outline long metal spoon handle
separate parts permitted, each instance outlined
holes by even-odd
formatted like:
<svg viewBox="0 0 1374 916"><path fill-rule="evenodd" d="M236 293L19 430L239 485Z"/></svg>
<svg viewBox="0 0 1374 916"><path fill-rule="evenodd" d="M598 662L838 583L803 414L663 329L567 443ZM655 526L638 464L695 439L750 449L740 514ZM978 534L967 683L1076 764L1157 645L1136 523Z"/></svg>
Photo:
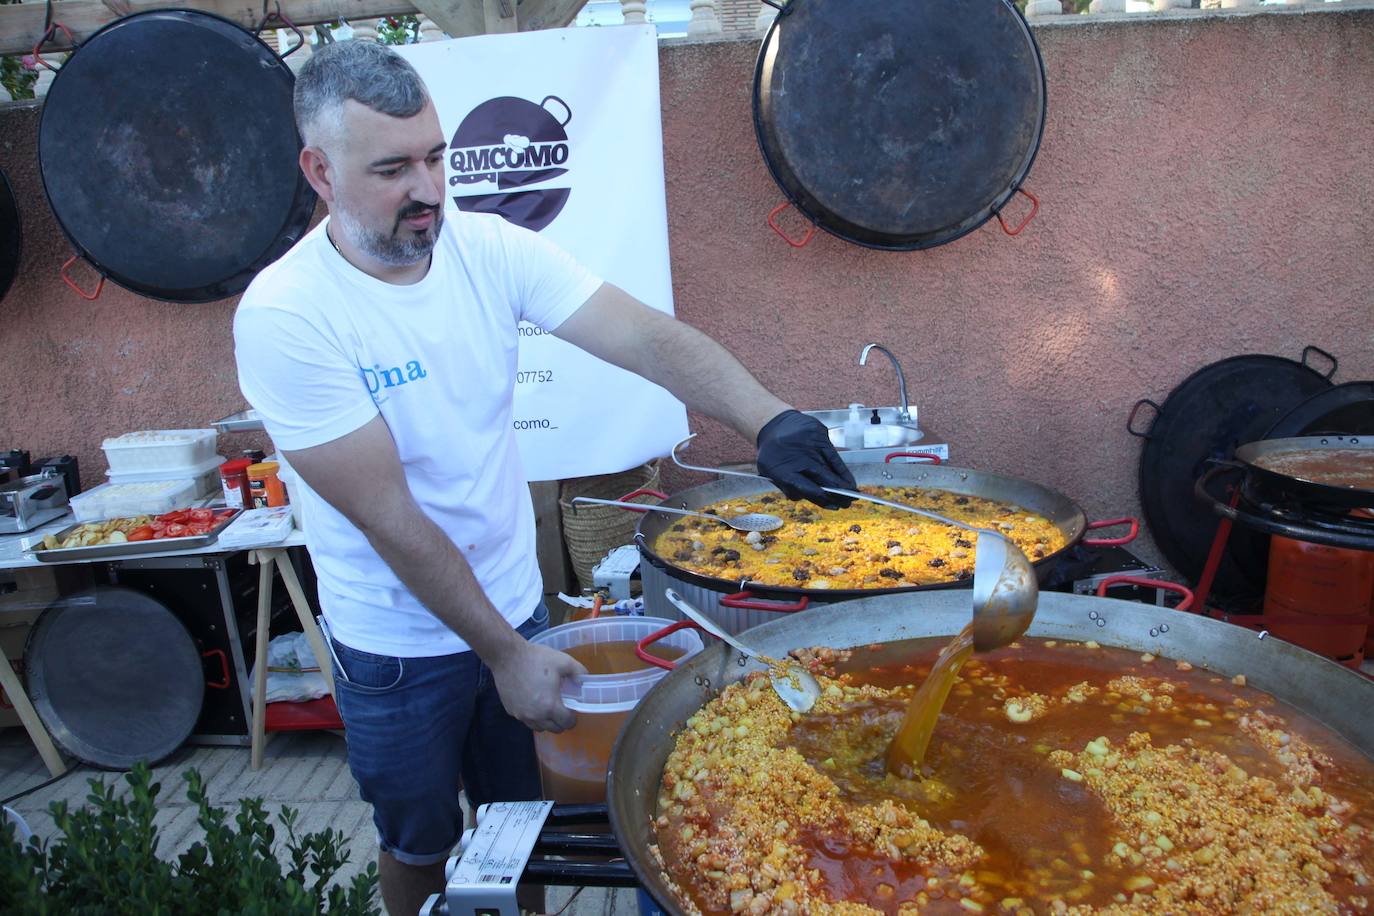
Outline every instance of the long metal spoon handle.
<svg viewBox="0 0 1374 916"><path fill-rule="evenodd" d="M762 475L732 470L692 465L682 460L678 454L678 450L686 446L697 435L693 432L675 445L671 452L672 459L678 466L684 469L725 476L732 476L750 479L760 480L772 485L772 481Z"/></svg>
<svg viewBox="0 0 1374 916"><path fill-rule="evenodd" d="M727 633L672 588L665 589L665 595L669 601L690 619L711 635L717 638L746 656L757 657L757 653L743 644Z"/></svg>
<svg viewBox="0 0 1374 916"><path fill-rule="evenodd" d="M1005 536L996 531L970 525L966 523L956 521L929 510L919 508L887 500L860 492L837 488L822 487L826 492L851 498L870 502L919 515L949 525L991 535L1006 540Z"/></svg>
<svg viewBox="0 0 1374 916"><path fill-rule="evenodd" d="M919 515L950 525L992 535L1006 541L1006 537L999 532L958 522L930 511L864 494L860 492L837 488L822 487L826 492L854 499L867 501ZM738 471L698 466L684 462L677 454L679 449L687 445L697 434L691 434L674 446L671 456L676 464L683 469L763 481L772 485L771 480L761 475Z"/></svg>
<svg viewBox="0 0 1374 916"><path fill-rule="evenodd" d="M650 505L635 503L631 503L587 497L574 497L572 503L590 503L633 511L656 511L702 518L728 524L726 520L709 514L673 508L660 505Z"/></svg>

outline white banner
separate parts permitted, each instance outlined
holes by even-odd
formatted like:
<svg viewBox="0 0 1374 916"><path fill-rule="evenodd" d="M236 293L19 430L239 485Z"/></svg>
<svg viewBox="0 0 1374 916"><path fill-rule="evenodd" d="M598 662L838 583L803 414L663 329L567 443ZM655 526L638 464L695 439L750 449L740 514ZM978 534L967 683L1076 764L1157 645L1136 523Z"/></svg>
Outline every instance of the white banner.
<svg viewBox="0 0 1374 916"><path fill-rule="evenodd" d="M653 25L592 28L574 28L481 36L397 47L418 70L431 92L450 147L446 173L450 202L465 210L500 213L512 222L543 233L600 276L662 312L673 313L665 199L657 42ZM665 453L687 433L686 408L664 389L603 362L537 328L523 324L513 416L528 479L547 480L621 471Z"/></svg>

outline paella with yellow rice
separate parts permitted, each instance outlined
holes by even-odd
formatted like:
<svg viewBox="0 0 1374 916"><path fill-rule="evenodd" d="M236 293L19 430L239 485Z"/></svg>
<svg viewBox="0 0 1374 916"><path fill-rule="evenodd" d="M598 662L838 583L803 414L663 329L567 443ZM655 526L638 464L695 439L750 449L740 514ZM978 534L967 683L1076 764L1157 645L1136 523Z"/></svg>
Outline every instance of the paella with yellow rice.
<svg viewBox="0 0 1374 916"><path fill-rule="evenodd" d="M727 518L746 513L768 513L782 518L783 528L770 532L738 532L716 522L694 518L670 525L653 543L653 550L682 568L703 575L734 581L745 580L762 585L820 589L894 588L934 584L972 578L978 528L994 529L1017 544L1034 563L1066 546L1065 534L1047 519L1012 503L925 487L861 487L865 493L918 508L927 508L962 524L956 528L888 507L860 501L843 510L826 510L806 502L793 502L771 493L717 501L698 510Z"/></svg>

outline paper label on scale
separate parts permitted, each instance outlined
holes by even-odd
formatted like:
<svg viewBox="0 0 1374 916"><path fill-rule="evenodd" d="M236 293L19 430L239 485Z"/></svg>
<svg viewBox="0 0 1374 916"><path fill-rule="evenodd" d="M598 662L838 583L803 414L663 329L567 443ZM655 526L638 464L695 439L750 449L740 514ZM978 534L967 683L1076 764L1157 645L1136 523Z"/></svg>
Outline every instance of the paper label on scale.
<svg viewBox="0 0 1374 916"><path fill-rule="evenodd" d="M477 36L396 47L415 66L431 91L448 146L445 170L448 204L469 212L498 213L511 222L545 235L602 278L662 312L673 314L664 178L657 39L654 25L561 29ZM664 389L598 359L537 327L521 324L513 425L528 480L547 480L617 472L665 454L688 433L685 407Z"/></svg>
<svg viewBox="0 0 1374 916"><path fill-rule="evenodd" d="M538 836L553 805L552 801L495 802L487 807L486 815L476 829L448 884L491 884L506 885L518 883Z"/></svg>

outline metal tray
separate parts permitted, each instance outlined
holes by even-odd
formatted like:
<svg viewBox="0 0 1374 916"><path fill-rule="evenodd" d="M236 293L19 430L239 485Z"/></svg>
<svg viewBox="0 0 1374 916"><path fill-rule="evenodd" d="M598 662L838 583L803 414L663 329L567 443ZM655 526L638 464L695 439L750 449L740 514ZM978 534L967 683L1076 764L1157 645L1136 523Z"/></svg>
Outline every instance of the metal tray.
<svg viewBox="0 0 1374 916"><path fill-rule="evenodd" d="M30 551L35 559L41 562L66 562L124 557L142 554L172 552L206 547L215 542L221 532L238 518L243 509L231 509L232 514L215 524L206 535L66 548L48 549L37 546ZM66 527L54 535L59 541L88 522L82 522Z"/></svg>
<svg viewBox="0 0 1374 916"><path fill-rule="evenodd" d="M215 421L211 424L218 432L222 433L252 431L263 431L265 427L256 410L249 408Z"/></svg>

